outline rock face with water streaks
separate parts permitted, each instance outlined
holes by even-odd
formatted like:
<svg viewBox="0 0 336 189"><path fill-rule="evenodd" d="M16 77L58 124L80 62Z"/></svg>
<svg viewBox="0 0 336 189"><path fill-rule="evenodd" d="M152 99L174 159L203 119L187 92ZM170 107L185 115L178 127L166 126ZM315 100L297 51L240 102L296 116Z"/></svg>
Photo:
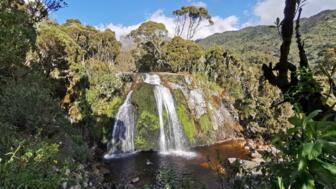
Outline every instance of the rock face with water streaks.
<svg viewBox="0 0 336 189"><path fill-rule="evenodd" d="M204 79L189 75L184 75L177 79L173 79L178 76L173 75L161 76L166 80L166 84L171 87L175 94L177 106L185 110L184 113L180 111L180 119L184 120L182 124L184 125L185 131L188 135L189 142L193 146L208 144L212 144L220 141L239 137L242 130L242 128L238 123L238 114L232 104L225 95L221 88L214 86ZM189 116L189 120L185 118Z"/></svg>
<svg viewBox="0 0 336 189"><path fill-rule="evenodd" d="M196 76L185 74L179 74L157 73L159 78L146 78L146 74L121 74L120 77L133 78L125 81L125 93L133 89L131 102L136 110L136 119L134 128L134 146L135 150L170 150L178 148L187 148L193 146L212 144L223 140L236 138L241 136L242 129L238 122L238 116L236 111L232 104L225 95L225 91L216 86L212 86L209 82ZM166 143L162 142L163 138Z"/></svg>

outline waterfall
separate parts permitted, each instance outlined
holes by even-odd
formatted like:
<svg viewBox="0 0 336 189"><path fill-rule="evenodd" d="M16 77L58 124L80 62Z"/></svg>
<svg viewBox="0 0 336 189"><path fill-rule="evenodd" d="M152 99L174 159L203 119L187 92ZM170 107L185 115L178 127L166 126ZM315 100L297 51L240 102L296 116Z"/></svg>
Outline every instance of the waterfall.
<svg viewBox="0 0 336 189"><path fill-rule="evenodd" d="M154 85L154 94L157 106L157 108L160 124L160 151L163 153L167 153L175 151L181 151L185 150L185 140L182 128L176 112L176 110L173 96L168 88L164 87L161 83L160 77L157 75L152 75L146 74L144 82L150 84Z"/></svg>
<svg viewBox="0 0 336 189"><path fill-rule="evenodd" d="M112 138L108 145L108 152L104 157L108 159L108 158L112 158L119 154L125 153L129 153L134 151L134 139L135 117L135 108L131 103L131 101L132 91L130 91L127 96L124 102L120 107L115 118L115 121L112 134Z"/></svg>
<svg viewBox="0 0 336 189"><path fill-rule="evenodd" d="M191 157L196 155L192 152L186 152L186 141L183 130L177 115L173 95L169 89L161 84L161 80L159 76L154 74L146 74L144 82L154 86L153 90L156 103L160 127L160 139L159 137L160 152L164 154L174 154ZM136 116L136 108L131 104L132 91L130 91L125 100L118 110L115 119L111 140L108 144L108 153L105 154L104 158L109 159L127 156L135 151L134 143L134 139Z"/></svg>

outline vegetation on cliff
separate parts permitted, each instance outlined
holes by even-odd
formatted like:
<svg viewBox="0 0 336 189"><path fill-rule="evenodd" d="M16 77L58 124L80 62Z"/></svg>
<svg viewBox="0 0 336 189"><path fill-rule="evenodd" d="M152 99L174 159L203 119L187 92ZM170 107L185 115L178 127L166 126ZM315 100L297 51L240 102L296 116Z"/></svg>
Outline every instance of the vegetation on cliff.
<svg viewBox="0 0 336 189"><path fill-rule="evenodd" d="M162 83L174 93L177 113L187 139L192 146L216 141L225 129L238 123L214 121L214 116L220 117L237 112L237 118L243 129L244 137L272 142L280 150L278 156L270 155L261 167L265 180L260 181L263 185L284 188L314 188L335 186L335 118L336 91L335 87L336 59L335 27L329 23L336 22L336 11L326 11L307 19L300 19L302 1L286 0L285 18L280 28L265 26L250 27L239 31L217 34L197 42L190 40L195 34L199 22L205 20L213 24L211 17L205 8L187 6L173 12L179 20L176 33L181 36L185 29L183 23L187 21L197 24L188 30L188 40L178 36L169 39L167 29L164 24L150 21L144 23L125 37L131 43L127 49L117 40L114 32L109 29L102 31L90 26L83 25L79 20L71 19L60 25L48 18L48 12L57 10L66 4L61 0L38 0L34 1L2 0L0 5L0 188L65 188L77 185L87 186L89 177L101 177L93 170L93 165L99 160L110 137L115 115L127 93L133 89L132 102L138 112L136 125L135 142L136 149L147 150L158 149L160 128L152 85L140 83L133 77L126 76L118 72L171 72L179 74L162 75ZM269 62L278 62L274 68ZM97 187L104 182L96 181ZM276 29L281 29L281 37ZM291 42L294 36L297 43ZM228 111L214 111L220 109Z"/></svg>

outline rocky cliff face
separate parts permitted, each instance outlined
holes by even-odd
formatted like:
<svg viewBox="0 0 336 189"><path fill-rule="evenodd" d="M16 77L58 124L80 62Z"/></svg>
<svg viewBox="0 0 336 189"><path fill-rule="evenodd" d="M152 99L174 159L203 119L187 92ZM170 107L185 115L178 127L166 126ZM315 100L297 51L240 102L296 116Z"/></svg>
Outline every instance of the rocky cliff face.
<svg viewBox="0 0 336 189"><path fill-rule="evenodd" d="M183 74L157 73L160 77L163 85L171 90L175 100L176 112L190 147L211 144L224 140L240 137L242 129L238 122L238 115L235 109L229 99L221 88L201 77L195 75ZM128 91L133 90L132 104L137 108L137 115L135 139L135 146L136 150L158 150L159 146L158 137L159 139L159 123L153 90L153 86L148 84L144 83L144 74L123 73L118 75L125 81L125 95Z"/></svg>

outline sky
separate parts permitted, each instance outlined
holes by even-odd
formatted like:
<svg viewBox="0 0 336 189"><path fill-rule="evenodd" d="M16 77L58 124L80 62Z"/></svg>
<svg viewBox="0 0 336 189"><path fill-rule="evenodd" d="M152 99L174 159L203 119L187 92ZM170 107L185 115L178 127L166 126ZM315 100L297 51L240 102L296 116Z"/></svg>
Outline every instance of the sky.
<svg viewBox="0 0 336 189"><path fill-rule="evenodd" d="M56 12L52 13L51 17L60 23L64 23L66 19L74 18L78 19L84 24L91 25L103 30L109 28L116 32L117 39L138 27L142 23L149 20L165 24L170 36L174 35L175 24L172 12L182 6L191 5L206 7L213 18L215 25L210 25L206 22L202 23L195 36L194 39L204 38L215 33L219 33L227 31L237 30L248 26L261 25L272 25L277 17L282 17L285 0L205 0L201 1L195 0L93 0L66 0L68 6ZM303 17L308 17L316 14L321 11L329 9L336 9L336 0L307 0L304 6Z"/></svg>

